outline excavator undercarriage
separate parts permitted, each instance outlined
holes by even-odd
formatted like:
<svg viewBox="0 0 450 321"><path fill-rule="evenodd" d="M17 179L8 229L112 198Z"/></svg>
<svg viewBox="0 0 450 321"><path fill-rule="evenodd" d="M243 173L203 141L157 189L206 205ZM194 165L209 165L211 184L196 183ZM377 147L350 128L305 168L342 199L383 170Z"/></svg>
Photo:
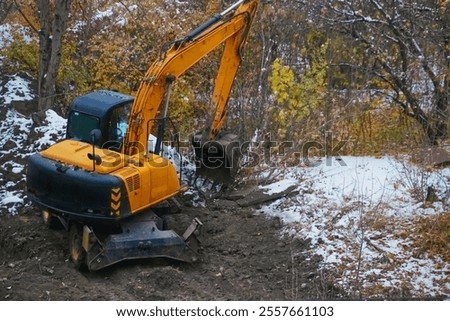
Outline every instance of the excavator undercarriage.
<svg viewBox="0 0 450 321"><path fill-rule="evenodd" d="M149 211L121 222L119 229L120 233L113 233L109 230L104 237L104 226L97 231L94 227L73 222L69 232L69 244L71 259L79 269L85 267L91 271L96 271L125 260L156 258L163 257L191 263L197 261L199 257L201 229L203 225L196 217L181 237L171 229L164 229L164 219L153 210Z"/></svg>

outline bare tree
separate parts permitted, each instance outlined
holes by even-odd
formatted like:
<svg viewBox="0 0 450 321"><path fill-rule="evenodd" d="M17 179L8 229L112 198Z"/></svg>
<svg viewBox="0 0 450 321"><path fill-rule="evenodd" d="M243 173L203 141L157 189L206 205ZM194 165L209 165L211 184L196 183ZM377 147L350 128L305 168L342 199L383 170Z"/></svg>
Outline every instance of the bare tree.
<svg viewBox="0 0 450 321"><path fill-rule="evenodd" d="M38 0L37 3L40 23L39 38L39 71L38 80L39 102L39 109L42 111L52 107L55 98L57 74L61 59L62 41L66 28L70 7L71 0Z"/></svg>
<svg viewBox="0 0 450 321"><path fill-rule="evenodd" d="M406 114L416 119L423 129L430 144L436 144L439 139L444 139L448 137L448 130L447 125L449 117L448 105L449 101L450 53L449 14L450 1L440 1L426 0L422 1L354 0L329 0L327 10L323 10L326 20L334 26L336 30L340 30L351 37L364 47L374 76L381 80L389 90L383 91L402 108Z"/></svg>

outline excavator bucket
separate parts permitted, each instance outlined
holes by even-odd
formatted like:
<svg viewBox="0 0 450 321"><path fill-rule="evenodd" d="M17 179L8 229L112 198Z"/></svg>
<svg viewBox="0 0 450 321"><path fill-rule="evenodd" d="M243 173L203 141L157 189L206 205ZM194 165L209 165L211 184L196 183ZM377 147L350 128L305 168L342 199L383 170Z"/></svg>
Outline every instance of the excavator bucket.
<svg viewBox="0 0 450 321"><path fill-rule="evenodd" d="M88 270L95 271L125 260L156 258L168 258L191 263L197 261L199 256L200 242L199 238L201 233L202 224L196 217L182 236L179 235L172 230L163 230L163 219L150 211L149 213L142 214L122 222L121 227L123 232L118 234L111 234L101 241L89 226L83 226L82 245L86 253L86 263Z"/></svg>
<svg viewBox="0 0 450 321"><path fill-rule="evenodd" d="M217 135L216 139L212 140L204 139L204 134L202 133L196 134L193 139L193 144L197 160L201 164L197 169L198 174L209 178L217 182L224 183L228 183L232 182L238 172L241 155L240 148L240 143L237 135L227 132L222 132Z"/></svg>

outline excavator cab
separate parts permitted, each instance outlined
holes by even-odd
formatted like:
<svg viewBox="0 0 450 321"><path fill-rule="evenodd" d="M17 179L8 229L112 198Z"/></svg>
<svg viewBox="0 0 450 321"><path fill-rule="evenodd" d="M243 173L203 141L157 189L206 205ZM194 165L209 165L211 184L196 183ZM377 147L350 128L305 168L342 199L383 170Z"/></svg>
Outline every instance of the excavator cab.
<svg viewBox="0 0 450 321"><path fill-rule="evenodd" d="M86 94L75 99L70 108L68 119L66 134L66 139L71 139L93 144L92 131L97 128L101 133L100 137L96 137L94 144L96 147L119 151L122 145L128 125L128 118L134 98L130 96L116 92L107 90L100 90Z"/></svg>

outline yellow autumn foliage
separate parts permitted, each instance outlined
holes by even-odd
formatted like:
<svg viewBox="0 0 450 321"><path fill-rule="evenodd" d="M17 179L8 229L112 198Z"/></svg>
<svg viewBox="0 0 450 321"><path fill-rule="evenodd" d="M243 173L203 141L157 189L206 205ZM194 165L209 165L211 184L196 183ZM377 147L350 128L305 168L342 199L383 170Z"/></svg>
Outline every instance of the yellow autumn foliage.
<svg viewBox="0 0 450 321"><path fill-rule="evenodd" d="M327 79L328 63L326 60L326 55L328 48L328 41L319 47L311 50L311 58L308 66L302 75L297 76L292 68L283 64L282 59L276 59L272 65L272 70L269 79L270 85L274 96L274 100L276 104L274 108L274 119L277 124L279 137L283 139L286 138L296 138L291 135L299 128L301 121L310 116L312 112L324 107L327 90ZM289 130L291 137L287 136Z"/></svg>

